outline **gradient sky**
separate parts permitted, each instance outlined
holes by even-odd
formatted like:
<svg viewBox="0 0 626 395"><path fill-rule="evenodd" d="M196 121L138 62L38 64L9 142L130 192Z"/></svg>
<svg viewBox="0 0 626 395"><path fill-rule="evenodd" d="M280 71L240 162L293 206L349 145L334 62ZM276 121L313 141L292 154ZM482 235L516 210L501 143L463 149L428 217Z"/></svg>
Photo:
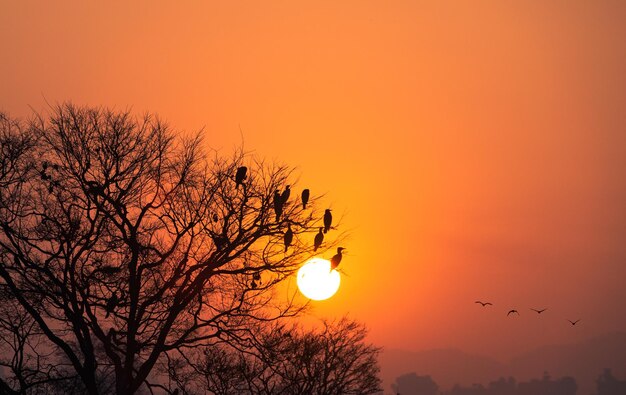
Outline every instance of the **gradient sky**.
<svg viewBox="0 0 626 395"><path fill-rule="evenodd" d="M620 1L324 1L128 2L1 1L0 6L0 109L20 118L62 101L155 112L180 131L194 132L204 128L207 143L227 155L242 142L258 155L297 167L301 186L326 195L325 200L350 234L341 290L330 301L314 303L316 316L340 316L348 312L371 328L371 341L385 347L413 350L454 347L503 359L541 344L570 342L626 328L626 128L626 2ZM477 298L492 301L495 307L483 310L473 303ZM522 316L506 319L508 308L517 308ZM540 319L529 307L549 307ZM573 328L564 319L583 319Z"/></svg>

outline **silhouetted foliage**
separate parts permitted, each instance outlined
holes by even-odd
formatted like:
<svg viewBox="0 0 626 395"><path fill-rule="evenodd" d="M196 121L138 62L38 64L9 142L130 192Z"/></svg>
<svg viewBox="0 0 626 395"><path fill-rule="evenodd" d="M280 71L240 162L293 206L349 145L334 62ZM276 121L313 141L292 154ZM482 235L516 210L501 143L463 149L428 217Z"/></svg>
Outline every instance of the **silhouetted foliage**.
<svg viewBox="0 0 626 395"><path fill-rule="evenodd" d="M419 376L414 373L409 373L398 377L392 387L397 394L404 395L412 394L415 395L437 395L439 387L430 376Z"/></svg>
<svg viewBox="0 0 626 395"><path fill-rule="evenodd" d="M363 325L344 318L337 322L324 322L323 329L306 331L292 327L262 324L256 330L258 334L253 345L243 349L224 343L218 343L195 354L186 353L179 358L170 362L172 370L177 372L176 383L187 393L197 393L206 388L217 395L236 394L282 394L286 395L309 394L314 395L369 394L381 391L377 358L380 349L365 343L366 330Z"/></svg>
<svg viewBox="0 0 626 395"><path fill-rule="evenodd" d="M511 377L507 379L501 377L499 380L491 382L486 387L479 383L468 386L456 385L448 391L439 392L437 384L432 380L430 376L419 376L414 373L410 373L397 378L392 387L395 393L402 395L434 395L438 394L445 395L576 395L577 387L575 380L571 377L563 377L553 381L546 372L542 379L533 379L527 382L521 382L517 383L515 379Z"/></svg>
<svg viewBox="0 0 626 395"><path fill-rule="evenodd" d="M603 373L599 377L596 382L597 384L597 395L621 395L626 394L626 380L619 380L612 375L611 369L605 369Z"/></svg>
<svg viewBox="0 0 626 395"><path fill-rule="evenodd" d="M20 391L40 381L38 374L67 386L66 392L134 394L141 388L174 392L176 387L159 375L171 372L171 363L189 350L210 352L216 344L242 351L259 343L253 322L268 322L297 314L302 309L289 298L274 298L275 286L294 272L300 263L313 255L312 236L321 225L321 215L315 209L316 198L311 197L306 213L299 202L290 203L284 191L279 202L273 201L274 192L288 188L290 171L287 167L255 160L239 152L229 159L217 157L209 160L201 148L201 137L178 138L153 115L136 120L130 113L65 105L55 108L50 118L38 117L26 124L0 117L0 287L14 310L3 309L0 334L17 361L3 360L13 376L0 382L5 391ZM294 234L286 253L283 239L288 223Z"/></svg>

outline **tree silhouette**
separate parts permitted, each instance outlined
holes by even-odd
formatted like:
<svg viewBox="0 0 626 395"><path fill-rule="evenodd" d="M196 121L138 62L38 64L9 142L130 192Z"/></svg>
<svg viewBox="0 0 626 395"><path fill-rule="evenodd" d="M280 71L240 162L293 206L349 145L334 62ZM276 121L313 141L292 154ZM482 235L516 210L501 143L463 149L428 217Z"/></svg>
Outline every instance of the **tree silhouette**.
<svg viewBox="0 0 626 395"><path fill-rule="evenodd" d="M597 387L597 395L613 395L622 394L626 393L626 381L620 380L614 377L614 376L610 369L606 368L596 381Z"/></svg>
<svg viewBox="0 0 626 395"><path fill-rule="evenodd" d="M128 113L96 108L82 108L67 104L54 108L50 117L38 116L25 125L2 116L0 172L0 284L6 295L14 300L39 347L30 351L44 364L62 357L83 393L101 394L103 377L110 377L116 394L132 394L143 388L177 391L157 374L169 371L169 362L185 355L186 350L213 347L217 342L242 350L258 342L254 321L268 322L297 314L303 308L290 298L275 298L277 285L293 273L301 262L313 255L313 236L321 225L313 197L305 211L299 201L283 203L280 217L274 212L273 193L291 184L289 167L252 159L239 150L232 158L208 157L201 148L201 137L178 138L153 115L138 119ZM289 225L295 235L288 251L284 251L283 236ZM235 180L237 169L247 166L247 177Z"/></svg>
<svg viewBox="0 0 626 395"><path fill-rule="evenodd" d="M401 395L407 394L422 395L437 395L438 393L439 387L429 375L423 376L419 376L413 372L398 377L392 387L395 392Z"/></svg>
<svg viewBox="0 0 626 395"><path fill-rule="evenodd" d="M237 394L280 394L284 395L315 394L335 395L346 394L371 394L381 391L377 358L380 349L365 343L366 330L363 325L345 318L337 322L324 321L322 330L305 330L292 327L288 328L280 324L273 325L261 324L254 346L243 349L238 349L228 344L221 343L193 355L185 354L184 360L171 361L171 370L177 372L177 384L188 393L195 393L197 388L207 388L216 395Z"/></svg>

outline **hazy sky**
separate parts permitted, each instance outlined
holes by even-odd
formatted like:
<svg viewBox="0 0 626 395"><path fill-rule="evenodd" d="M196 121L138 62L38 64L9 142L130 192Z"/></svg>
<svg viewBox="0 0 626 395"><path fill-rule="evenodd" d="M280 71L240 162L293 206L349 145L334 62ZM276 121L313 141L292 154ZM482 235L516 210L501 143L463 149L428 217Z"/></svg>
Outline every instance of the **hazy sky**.
<svg viewBox="0 0 626 395"><path fill-rule="evenodd" d="M20 118L62 101L158 113L178 130L193 132L204 128L208 145L228 155L244 138L246 149L297 167L301 186L326 195L325 200L350 235L341 289L333 299L315 304L316 316L338 316L347 313L369 325L372 341L385 347L417 350L451 346L502 358L538 345L573 341L626 327L626 146L626 1L315 1L124 2L0 1L0 109ZM477 298L494 302L493 308L482 309L473 303ZM522 316L507 319L505 313L516 307ZM549 307L540 318L528 308ZM582 318L575 328L564 320Z"/></svg>

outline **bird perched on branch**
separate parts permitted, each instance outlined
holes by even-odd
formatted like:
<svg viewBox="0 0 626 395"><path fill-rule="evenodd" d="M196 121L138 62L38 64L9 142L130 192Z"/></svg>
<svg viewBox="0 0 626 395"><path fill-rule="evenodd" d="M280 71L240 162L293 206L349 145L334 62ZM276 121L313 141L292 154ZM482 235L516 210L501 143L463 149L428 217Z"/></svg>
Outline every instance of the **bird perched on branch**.
<svg viewBox="0 0 626 395"><path fill-rule="evenodd" d="M278 222L279 221L282 214L283 209L282 211L283 205L281 195L279 190L275 190L274 195L273 202L274 208L276 215L276 222Z"/></svg>
<svg viewBox="0 0 626 395"><path fill-rule="evenodd" d="M303 209L306 209L306 206L309 200L310 194L310 190L308 189L304 189L301 194L301 202L302 200Z"/></svg>
<svg viewBox="0 0 626 395"><path fill-rule="evenodd" d="M330 230L332 223L332 218L331 209L326 209L325 212L323 219L324 225L324 233L327 233L329 229Z"/></svg>
<svg viewBox="0 0 626 395"><path fill-rule="evenodd" d="M237 189L241 183L246 179L247 174L247 168L246 166L242 166L237 169L237 170L235 178L236 186Z"/></svg>
<svg viewBox="0 0 626 395"><path fill-rule="evenodd" d="M287 202L290 196L290 185L286 185L286 187L284 191L282 192L281 196L281 200L283 207Z"/></svg>
<svg viewBox="0 0 626 395"><path fill-rule="evenodd" d="M314 251L318 251L317 250L321 245L324 239L323 228L321 227L320 226L319 230L314 239Z"/></svg>
<svg viewBox="0 0 626 395"><path fill-rule="evenodd" d="M286 253L289 246L290 246L293 240L293 232L291 228L290 224L288 224L288 228L284 235L284 239L285 251Z"/></svg>
<svg viewBox="0 0 626 395"><path fill-rule="evenodd" d="M337 253L331 258L331 270L332 270L336 269L341 262L342 260L342 251L344 251L346 249L342 247L338 247L337 249Z"/></svg>
<svg viewBox="0 0 626 395"><path fill-rule="evenodd" d="M107 301L105 307L106 314L104 318L108 318L111 312L112 313L113 312L119 303L119 298L116 292L115 291Z"/></svg>

